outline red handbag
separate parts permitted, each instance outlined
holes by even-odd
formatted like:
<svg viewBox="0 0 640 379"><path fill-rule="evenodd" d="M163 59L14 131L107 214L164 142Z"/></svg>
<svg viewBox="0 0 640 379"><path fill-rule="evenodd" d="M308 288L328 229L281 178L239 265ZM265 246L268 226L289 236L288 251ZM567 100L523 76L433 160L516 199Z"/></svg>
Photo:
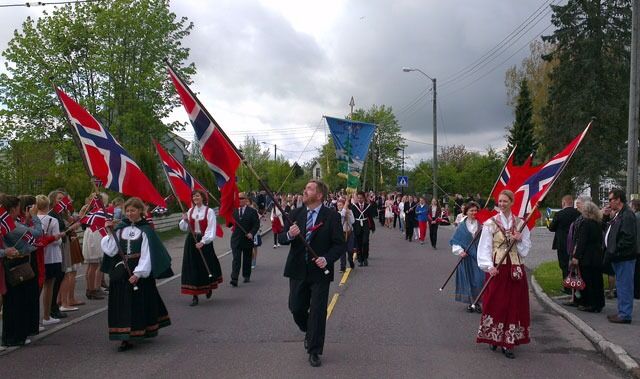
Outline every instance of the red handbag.
<svg viewBox="0 0 640 379"><path fill-rule="evenodd" d="M563 281L563 287L576 290L584 290L586 284L583 279L581 275L579 267L576 265L569 265L569 272L567 276Z"/></svg>

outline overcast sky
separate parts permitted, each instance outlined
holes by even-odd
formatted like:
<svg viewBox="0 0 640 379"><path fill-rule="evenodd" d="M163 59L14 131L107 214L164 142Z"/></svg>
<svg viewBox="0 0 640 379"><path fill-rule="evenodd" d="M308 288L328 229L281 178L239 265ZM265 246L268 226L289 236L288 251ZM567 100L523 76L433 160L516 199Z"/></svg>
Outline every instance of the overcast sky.
<svg viewBox="0 0 640 379"><path fill-rule="evenodd" d="M438 80L438 145L464 144L470 151L485 151L489 146L504 148L506 128L513 122L513 112L506 104L504 71L528 55L528 43L541 33L548 34L552 31L547 10L549 1L537 0L334 0L312 1L276 0L173 0L170 7L179 16L186 16L196 25L186 41L198 71L192 87L218 122L238 145L249 134L268 145L277 144L279 153L291 161L306 161L314 157L327 132L322 115L345 117L349 112L349 100L353 95L357 108L368 108L375 104L391 106L399 119L403 136L409 140L406 152L408 166L432 155L432 104L431 81L417 72L402 73L402 67L416 67ZM3 49L27 15L38 16L44 7L0 8L0 45ZM490 61L461 76L460 72L495 47L542 6L545 12L528 23L527 30ZM171 117L184 121L188 120L182 109L177 109ZM192 132L179 133L191 141ZM20 1L0 0L1 5ZM564 5L564 0L553 1Z"/></svg>

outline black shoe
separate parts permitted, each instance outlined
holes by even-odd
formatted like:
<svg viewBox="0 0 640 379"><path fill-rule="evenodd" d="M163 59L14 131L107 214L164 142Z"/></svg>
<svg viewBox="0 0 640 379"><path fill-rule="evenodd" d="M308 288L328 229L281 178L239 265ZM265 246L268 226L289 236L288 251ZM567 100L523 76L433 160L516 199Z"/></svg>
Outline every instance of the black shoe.
<svg viewBox="0 0 640 379"><path fill-rule="evenodd" d="M497 349L497 345L490 345L490 349L493 351L496 351Z"/></svg>
<svg viewBox="0 0 640 379"><path fill-rule="evenodd" d="M355 268L355 264L354 263L350 263L350 268L353 269Z"/></svg>
<svg viewBox="0 0 640 379"><path fill-rule="evenodd" d="M199 304L199 300L198 296L193 295L192 301L190 305L191 306L197 306Z"/></svg>
<svg viewBox="0 0 640 379"><path fill-rule="evenodd" d="M321 361L319 355L314 353L315 354L309 354L309 362L312 367L317 367L321 366Z"/></svg>
<svg viewBox="0 0 640 379"><path fill-rule="evenodd" d="M361 267L365 264L361 261L359 261L358 264L359 267Z"/></svg>
<svg viewBox="0 0 640 379"><path fill-rule="evenodd" d="M471 306L473 305L468 305L467 309L466 309L468 313L473 313L475 311L473 307Z"/></svg>
<svg viewBox="0 0 640 379"><path fill-rule="evenodd" d="M230 283L231 286L236 287L238 286L238 284L237 280L231 280Z"/></svg>
<svg viewBox="0 0 640 379"><path fill-rule="evenodd" d="M212 297L212 290L209 290L206 294L206 298L209 299Z"/></svg>
<svg viewBox="0 0 640 379"><path fill-rule="evenodd" d="M122 341L121 345L118 348L118 352L123 352L131 349L133 346L132 344L126 341Z"/></svg>
<svg viewBox="0 0 640 379"><path fill-rule="evenodd" d="M515 358L515 354L514 354L513 350L504 348L502 348L502 353L504 354L506 358L510 359L514 359Z"/></svg>
<svg viewBox="0 0 640 379"><path fill-rule="evenodd" d="M243 281L245 283L249 283L250 282L250 278L246 277L245 277Z"/></svg>
<svg viewBox="0 0 640 379"><path fill-rule="evenodd" d="M58 310L58 311L52 312L51 311L50 316L54 318L60 319L68 317L69 316L65 313Z"/></svg>
<svg viewBox="0 0 640 379"><path fill-rule="evenodd" d="M306 352L308 349L308 342L306 338L306 336L304 340L304 346Z"/></svg>
<svg viewBox="0 0 640 379"><path fill-rule="evenodd" d="M475 312L481 314L482 314L482 309L480 304L476 304L475 307Z"/></svg>
<svg viewBox="0 0 640 379"><path fill-rule="evenodd" d="M346 269L347 268L340 268L339 272L342 273L344 273Z"/></svg>
<svg viewBox="0 0 640 379"><path fill-rule="evenodd" d="M364 266L368 266L368 259L365 259L364 262Z"/></svg>

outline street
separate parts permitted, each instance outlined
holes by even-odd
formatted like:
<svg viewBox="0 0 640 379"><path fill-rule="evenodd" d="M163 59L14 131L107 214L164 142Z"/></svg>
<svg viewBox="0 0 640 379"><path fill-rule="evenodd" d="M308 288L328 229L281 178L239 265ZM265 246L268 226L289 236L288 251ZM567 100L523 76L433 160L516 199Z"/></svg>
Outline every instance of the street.
<svg viewBox="0 0 640 379"><path fill-rule="evenodd" d="M573 377L618 378L625 376L594 349L590 342L561 317L546 311L531 294L532 343L516 348L516 360L508 360L502 355L474 342L480 315L467 313L465 304L453 302L454 279L443 292L437 291L456 261L447 244L454 227L440 227L438 249L434 251L428 244L408 243L398 230L379 227L372 239L370 267L356 267L341 286L338 272L330 292L330 301L335 298L327 326L327 338L320 368L310 368L303 346L303 334L298 331L287 308L288 282L282 275L288 248L272 249L272 234L265 235L251 283L232 288L228 283L231 261L230 254L220 258L226 280L209 301L202 298L198 307L189 307L190 297L180 295L180 279L168 281L159 288L172 320L172 326L160 330L159 337L137 344L131 351L117 353L117 343L108 341L106 312L101 312L60 331L0 357L0 378L47 377L52 378L123 377L167 378L171 377L268 378L290 377L409 378L426 377L449 378L556 378L569 374ZM535 244L547 244L548 234L534 233L532 255L549 247ZM167 243L173 253L181 252L182 236ZM173 270L179 273L180 265L176 259ZM216 247L219 256L226 251Z"/></svg>

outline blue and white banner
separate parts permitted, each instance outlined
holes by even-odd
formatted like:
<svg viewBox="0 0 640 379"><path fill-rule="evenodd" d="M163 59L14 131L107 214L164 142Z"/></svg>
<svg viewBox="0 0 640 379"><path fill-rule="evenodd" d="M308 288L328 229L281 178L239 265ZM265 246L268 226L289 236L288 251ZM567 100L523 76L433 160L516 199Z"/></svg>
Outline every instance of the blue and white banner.
<svg viewBox="0 0 640 379"><path fill-rule="evenodd" d="M329 127L335 145L337 158L339 165L339 171L338 175L347 178L347 188L356 189L360 183L360 177L371 141L377 126L374 124L324 116Z"/></svg>

